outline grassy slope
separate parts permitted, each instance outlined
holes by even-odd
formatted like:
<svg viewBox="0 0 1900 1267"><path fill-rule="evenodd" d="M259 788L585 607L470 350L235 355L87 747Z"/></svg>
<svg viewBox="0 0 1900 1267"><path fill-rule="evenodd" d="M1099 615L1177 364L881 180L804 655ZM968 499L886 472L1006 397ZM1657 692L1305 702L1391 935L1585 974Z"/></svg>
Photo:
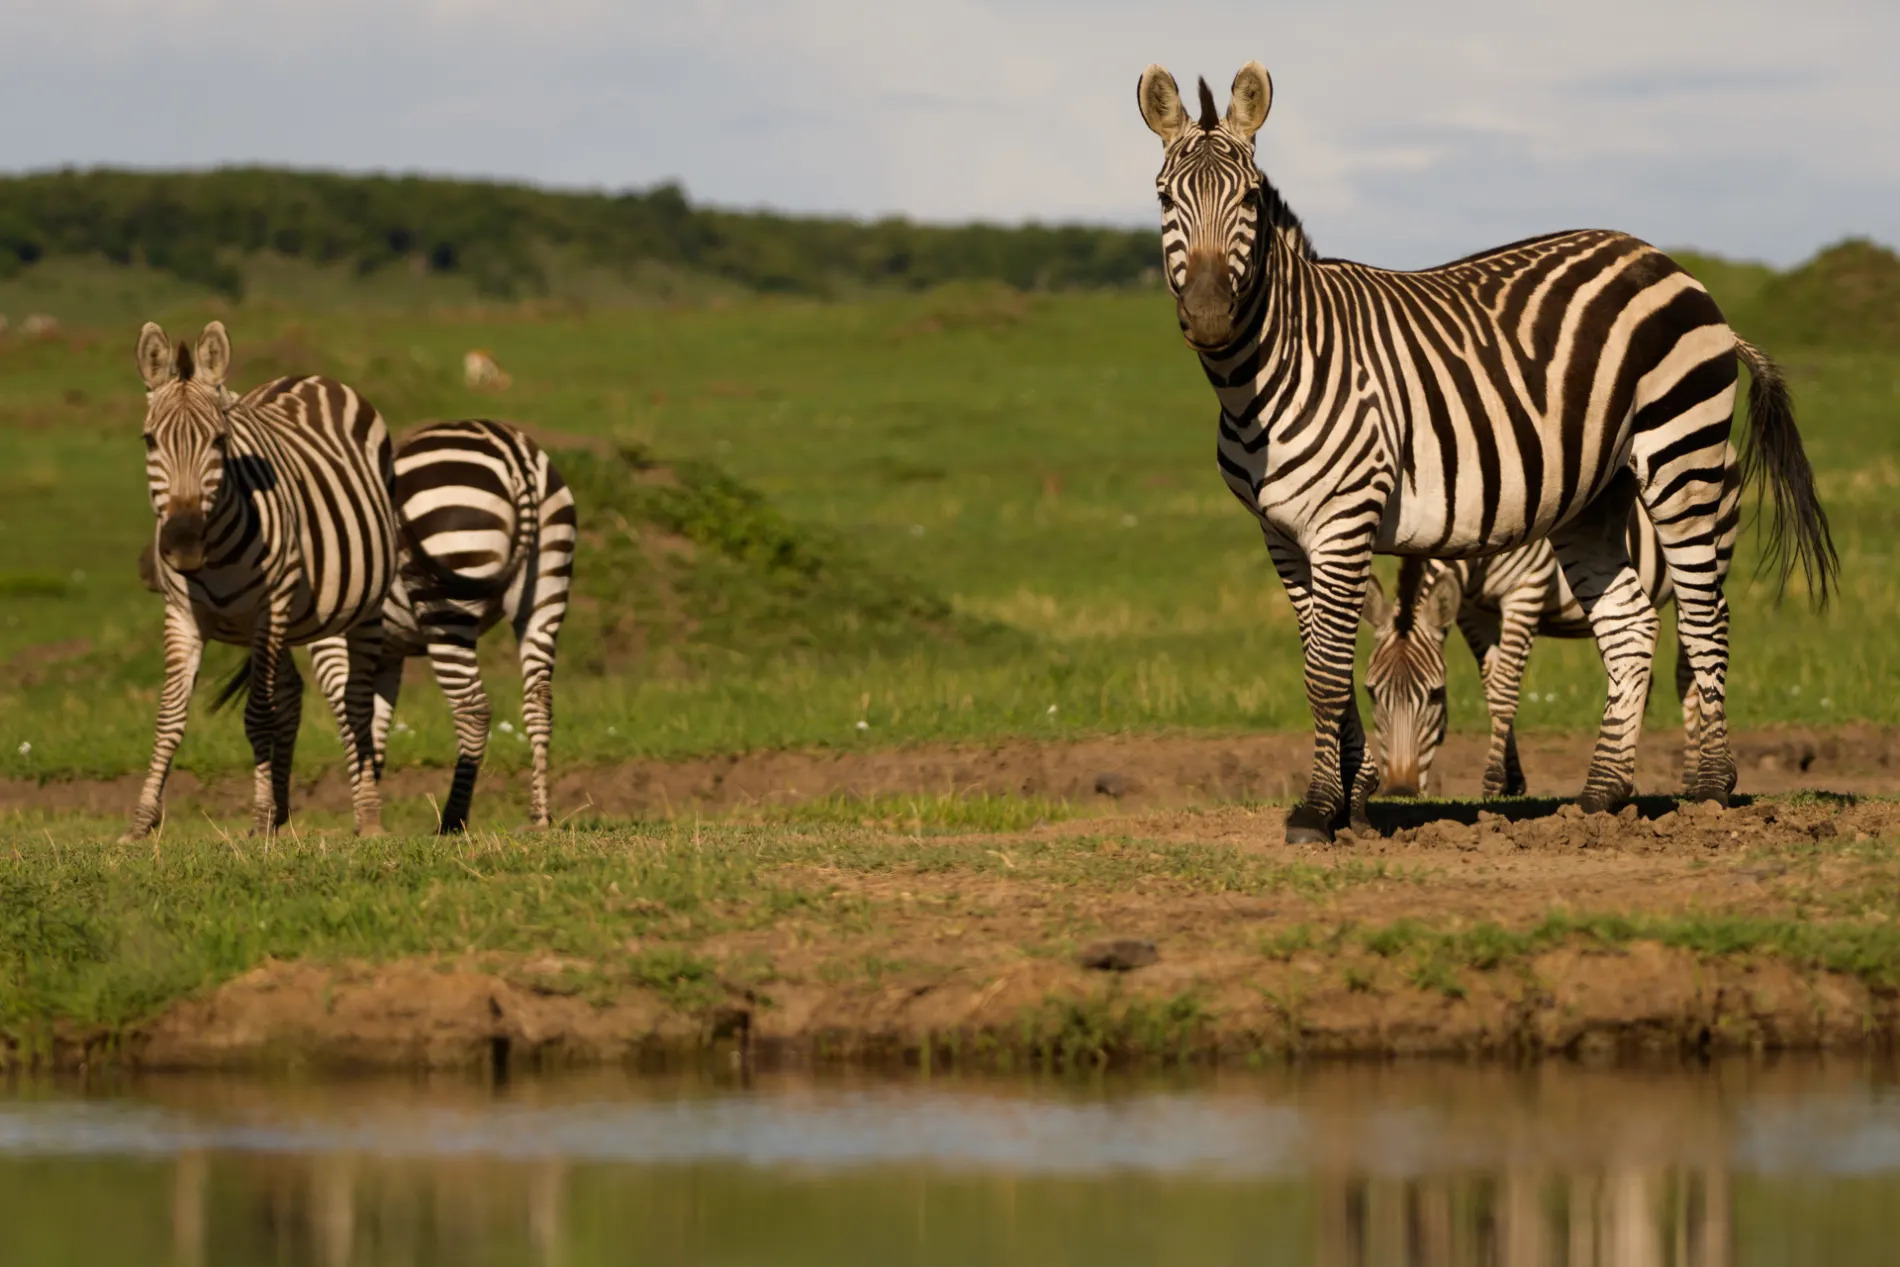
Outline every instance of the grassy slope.
<svg viewBox="0 0 1900 1267"><path fill-rule="evenodd" d="M1126 728L1302 728L1307 722L1292 618L1249 519L1221 486L1212 465L1212 402L1159 294L1034 297L977 288L843 305L764 301L719 308L559 315L518 310L312 312L304 322L264 305L229 314L244 384L288 369L319 368L358 384L401 429L427 417L499 413L577 435L636 440L669 457L710 460L764 492L797 524L832 532L874 568L1025 637L872 644L844 636L801 650L730 621L717 655L682 669L649 656L613 662L611 675L585 683L580 656L558 676L560 761L785 745L882 743ZM114 773L143 765L157 672L155 604L137 586L132 561L148 527L135 434L142 407L126 323L48 343L0 341L0 538L13 543L0 571L0 773ZM1768 585L1736 584L1734 723L1900 718L1886 684L1894 675L1897 451L1888 420L1900 398L1900 357L1773 344L1794 375L1804 428L1843 552L1845 600L1823 619L1795 600L1775 610ZM1545 643L1534 656L1522 718L1527 727L1588 727L1601 700L1601 673L1590 645ZM442 762L451 748L441 706L417 666L392 760ZM199 718L180 756L185 768L234 769L248 763L236 718ZM516 384L500 398L461 387L459 354L470 346L492 347ZM1474 672L1455 655L1456 725L1480 723ZM624 597L628 580L582 558L580 592ZM335 759L327 719L310 707L304 764ZM511 670L493 679L499 720L519 717ZM174 330L194 329L208 308L165 313ZM1733 270L1738 293L1762 283L1746 270Z"/></svg>

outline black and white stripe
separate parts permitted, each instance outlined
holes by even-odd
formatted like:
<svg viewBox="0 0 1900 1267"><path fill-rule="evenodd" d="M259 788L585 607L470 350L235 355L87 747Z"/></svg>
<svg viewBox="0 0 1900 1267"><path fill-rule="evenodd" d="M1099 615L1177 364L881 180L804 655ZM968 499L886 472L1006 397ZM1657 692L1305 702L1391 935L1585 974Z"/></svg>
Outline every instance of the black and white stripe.
<svg viewBox="0 0 1900 1267"><path fill-rule="evenodd" d="M1432 766L1446 729L1448 680L1444 648L1450 625L1456 624L1477 661L1490 717L1491 741L1483 778L1484 796L1523 795L1526 785L1515 742L1514 723L1529 653L1535 637L1582 638L1592 634L1588 616L1569 587L1549 541L1538 541L1495 556L1468 560L1405 559L1400 566L1396 595L1389 600L1376 577L1371 579L1363 618L1374 634L1366 672L1366 688L1372 707L1381 790L1391 795L1428 793ZM1626 542L1632 565L1646 597L1659 613L1675 594L1658 534L1640 504L1632 509ZM1683 787L1692 792L1698 781L1700 698L1683 642L1678 636L1675 683L1685 728ZM1726 485L1718 526L1717 573L1727 576L1740 520L1739 480L1732 478Z"/></svg>
<svg viewBox="0 0 1900 1267"><path fill-rule="evenodd" d="M149 396L144 431L148 488L156 520L151 581L166 600L165 667L152 760L129 835L147 834L161 818L163 789L186 725L187 707L206 639L249 647L245 727L255 757L254 832L270 833L288 818L290 765L301 707L301 683L289 648L311 643L315 676L339 720L349 761L358 832L380 832L380 806L371 762L372 676L382 648L381 612L396 568L388 430L375 410L345 385L323 377L282 378L236 398L224 385L231 349L222 323L211 322L195 345L171 345L160 326L145 324L136 353Z"/></svg>
<svg viewBox="0 0 1900 1267"><path fill-rule="evenodd" d="M405 657L427 655L451 706L457 739L458 761L440 825L445 833L465 827L478 771L485 755L491 712L480 677L475 645L482 633L505 620L515 633L523 679L523 725L532 748L531 821L540 827L549 823L548 760L553 704L551 682L559 631L566 613L576 545L576 515L573 494L540 446L516 428L490 421L472 420L432 424L405 438L395 456L395 500L401 535L399 574L384 612L388 638L376 682L374 758L380 776Z"/></svg>
<svg viewBox="0 0 1900 1267"><path fill-rule="evenodd" d="M1751 368L1749 464L1775 491L1774 545L1785 570L1800 562L1822 598L1837 564L1783 383L1768 358L1734 336L1702 285L1661 252L1623 233L1582 230L1533 239L1420 272L1399 273L1321 257L1254 161L1254 136L1271 108L1271 80L1257 62L1238 73L1224 117L1203 81L1199 121L1190 120L1171 75L1153 65L1139 79L1138 105L1166 151L1158 179L1164 260L1181 327L1220 400L1218 462L1231 489L1257 517L1300 624L1316 743L1305 800L1288 815L1288 840L1325 841L1346 820L1366 827L1363 805L1376 783L1353 691L1354 649L1373 553L1472 559L1547 538L1601 649L1609 679L1608 702L1582 801L1587 810L1610 808L1628 796L1658 622L1624 548L1627 515L1639 500L1652 517L1677 597L1679 631L1701 700L1700 754L1692 796L1724 802L1735 784L1725 716L1728 611L1718 559L1721 492L1735 461L1729 444L1739 355Z"/></svg>

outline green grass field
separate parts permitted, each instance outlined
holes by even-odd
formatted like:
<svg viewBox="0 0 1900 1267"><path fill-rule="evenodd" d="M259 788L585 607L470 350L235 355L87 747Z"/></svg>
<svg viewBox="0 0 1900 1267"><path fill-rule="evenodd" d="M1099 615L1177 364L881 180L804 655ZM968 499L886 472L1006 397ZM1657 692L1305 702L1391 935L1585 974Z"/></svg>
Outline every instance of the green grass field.
<svg viewBox="0 0 1900 1267"><path fill-rule="evenodd" d="M1307 726L1292 616L1247 514L1226 493L1213 466L1213 401L1160 293L1030 295L982 286L845 304L757 300L702 307L604 310L350 305L317 287L305 312L263 298L232 311L158 286L149 298L174 336L217 314L232 328L240 386L295 369L328 371L360 387L400 432L430 417L486 415L529 421L575 443L624 444L687 473L691 505L613 502L634 469L610 454L576 458L588 541L556 685L559 763L810 745L855 746L1170 728L1223 731ZM0 343L0 675L0 774L35 777L118 774L144 766L158 677L159 605L137 583L134 558L151 530L137 438L143 399L130 357L137 320L73 326L59 339ZM1842 600L1825 616L1751 578L1756 536L1745 537L1735 581L1733 724L1900 720L1893 694L1900 481L1900 352L1804 342L1790 304L1819 302L1766 270L1699 261L1737 324L1786 363L1843 560ZM1529 728L1593 726L1603 686L1592 646L1545 642L1534 654L1521 723ZM445 711L420 665L413 667L391 762L445 764L452 752ZM249 765L238 717L196 715L178 765L210 772ZM476 394L460 384L461 353L489 347L515 380L505 395ZM336 761L338 746L324 710L307 707L300 767ZM498 721L519 722L511 651L490 647ZM1482 724L1475 672L1454 655L1455 725ZM691 543L669 579L639 543L657 533ZM136 277L91 309L137 304ZM491 758L505 767L526 755L500 734ZM200 699L237 654L216 648ZM1651 722L1668 725L1672 706L1658 698ZM68 286L105 284L80 270Z"/></svg>
<svg viewBox="0 0 1900 1267"><path fill-rule="evenodd" d="M119 775L145 766L159 675L160 602L138 585L135 557L151 532L138 433L144 406L131 349L144 316L186 336L215 314L232 329L239 386L291 371L325 371L359 386L401 432L429 418L486 415L541 427L578 491L585 541L557 681L556 766L789 747L855 748L1112 732L1306 730L1294 620L1249 519L1213 467L1213 402L1162 293L1032 294L976 286L842 303L737 298L690 307L487 306L436 285L369 290L288 267L236 309L139 270L35 269L0 288L0 310L70 313L60 338L0 341L0 776L47 779ZM1140 832L1048 839L1029 830L1071 806L943 795L872 804L820 800L722 824L581 822L543 839L348 841L335 815L299 815L293 838L259 843L181 815L154 844L106 845L122 820L17 812L0 821L0 1043L27 1055L71 1026L118 1029L271 958L333 963L493 954L516 977L533 953L570 956L578 977L534 986L587 993L658 990L686 1011L746 982L932 980L940 968L887 963L870 934L910 907L882 888L935 876L952 904L1008 886L1040 914L973 949L1054 963L1101 929L1103 904L1159 892L1171 902L1279 895L1296 909L1260 948L1264 964L1309 951L1347 960L1348 984L1452 992L1559 944L1654 940L1699 954L1774 957L1886 984L1894 977L1892 854L1883 844L1842 881L1860 904L1811 926L1801 895L1772 919L1629 907L1572 916L1544 906L1485 941L1463 923L1356 924L1334 904L1365 885L1405 890L1415 879L1346 853L1316 867ZM1736 577L1731 721L1738 727L1896 720L1900 469L1900 348L1885 310L1818 274L1696 261L1736 323L1786 364L1843 562L1841 600L1825 616L1751 578L1757 540L1745 536ZM1520 722L1529 729L1594 728L1603 682L1593 646L1541 644L1533 658ZM447 765L453 750L445 709L425 669L412 665L391 763ZM199 708L177 764L204 774L248 769L240 718ZM525 762L512 651L501 634L485 648L496 718L492 766ZM733 946L788 921L821 947L822 963L798 970ZM332 725L313 699L298 760L304 772L341 767ZM489 347L515 380L500 396L462 386L461 353ZM1454 725L1483 726L1475 671L1453 654ZM1099 1041L1094 1019L1064 1011L1038 1042ZM203 706L239 652L214 647L198 697ZM429 829L426 803L389 806L398 834ZM1800 846L1774 867L1822 866ZM1650 723L1675 725L1664 690Z"/></svg>

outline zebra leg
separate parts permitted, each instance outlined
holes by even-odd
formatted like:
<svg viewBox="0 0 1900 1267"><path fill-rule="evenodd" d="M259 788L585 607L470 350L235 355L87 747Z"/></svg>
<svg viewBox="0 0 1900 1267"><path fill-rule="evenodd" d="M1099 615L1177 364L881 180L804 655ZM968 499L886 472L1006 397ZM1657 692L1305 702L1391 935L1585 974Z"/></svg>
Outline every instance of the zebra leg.
<svg viewBox="0 0 1900 1267"><path fill-rule="evenodd" d="M548 758L553 722L553 707L551 681L556 655L556 640L566 612L566 592L564 588L551 595L537 592L540 586L530 588L523 601L525 619L518 615L516 621L519 657L523 678L523 719L532 748L530 823L537 828L549 826Z"/></svg>
<svg viewBox="0 0 1900 1267"><path fill-rule="evenodd" d="M273 828L282 828L289 821L294 752L301 720L303 683L290 650L287 646L279 658L273 723L272 782L274 805Z"/></svg>
<svg viewBox="0 0 1900 1267"><path fill-rule="evenodd" d="M437 629L429 631L429 658L434 674L451 708L457 740L457 759L449 798L443 810L439 831L444 834L465 830L475 784L484 756L492 712L480 679L473 630Z"/></svg>
<svg viewBox="0 0 1900 1267"><path fill-rule="evenodd" d="M1607 681L1606 703L1597 743L1579 803L1586 812L1610 812L1626 801L1633 791L1636 754L1652 667L1659 620L1627 554L1626 529L1632 483L1625 473L1576 521L1552 535L1551 542L1573 594L1588 618L1605 666Z"/></svg>
<svg viewBox="0 0 1900 1267"><path fill-rule="evenodd" d="M380 619L373 619L342 633L312 643L313 668L321 689L337 721L350 776L356 833L360 836L381 835L380 794L375 768L373 677L381 655L383 632Z"/></svg>
<svg viewBox="0 0 1900 1267"><path fill-rule="evenodd" d="M372 723L373 775L379 784L385 768L387 741L401 687L405 661L399 650L392 650L387 640L374 675L374 707Z"/></svg>
<svg viewBox="0 0 1900 1267"><path fill-rule="evenodd" d="M250 654L251 687L245 705L244 725L254 755L254 794L252 835L269 836L279 823L275 802L276 764L275 755L278 705L276 692L279 668L285 658L284 613L273 608L265 617L254 636Z"/></svg>
<svg viewBox="0 0 1900 1267"><path fill-rule="evenodd" d="M1697 758L1688 797L1726 804L1736 782L1736 765L1729 745L1725 702L1729 655L1729 607L1723 590L1740 502L1736 454L1729 442L1735 399L1734 383L1676 415L1636 433L1632 441L1632 465L1667 568L1676 604L1677 637L1698 693Z"/></svg>
<svg viewBox="0 0 1900 1267"><path fill-rule="evenodd" d="M1502 602L1498 626L1498 644L1483 678L1492 734L1482 793L1487 798L1523 795L1526 786L1515 743L1515 714L1520 704L1522 684L1539 619L1542 596L1540 592L1532 602L1521 601L1529 595L1510 595Z"/></svg>
<svg viewBox="0 0 1900 1267"><path fill-rule="evenodd" d="M1682 790L1683 796L1693 796L1698 786L1701 751L1700 724L1700 693L1694 689L1695 675L1686 647L1678 633L1675 667L1675 684L1682 717L1684 733L1684 748Z"/></svg>
<svg viewBox="0 0 1900 1267"><path fill-rule="evenodd" d="M1330 843L1338 826L1371 832L1364 805L1377 784L1376 764L1367 760L1365 734L1352 687L1357 636L1371 564L1369 541L1358 537L1324 542L1310 554L1289 543L1269 539L1270 554L1299 616L1304 652L1307 693L1315 724L1314 756L1305 799L1288 813L1285 831L1288 843Z"/></svg>
<svg viewBox="0 0 1900 1267"><path fill-rule="evenodd" d="M163 793L175 753L185 733L189 702L202 657L203 640L191 611L167 602L164 633L165 680L160 693L153 755L130 827L123 839L136 839L149 833L161 820Z"/></svg>

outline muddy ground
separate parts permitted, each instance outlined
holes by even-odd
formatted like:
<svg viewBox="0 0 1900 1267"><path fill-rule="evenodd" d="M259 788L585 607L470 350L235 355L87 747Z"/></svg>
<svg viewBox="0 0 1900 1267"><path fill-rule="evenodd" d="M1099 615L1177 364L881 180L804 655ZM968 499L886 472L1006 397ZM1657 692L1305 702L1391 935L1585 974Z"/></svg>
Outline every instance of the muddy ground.
<svg viewBox="0 0 1900 1267"><path fill-rule="evenodd" d="M835 795L974 793L1035 795L1107 811L1296 797L1303 788L1311 741L1305 734L1267 733L1229 737L1128 736L1055 743L1012 741L980 746L925 746L873 752L768 752L680 761L637 760L611 766L556 770L553 795L556 816L657 816L687 811L714 812ZM1829 729L1786 727L1738 733L1734 738L1742 794L1776 794L1811 788L1856 795L1900 795L1900 729L1858 725ZM0 780L0 812L29 808L114 815L130 812L143 775L112 779L59 781ZM1532 795L1570 798L1580 789L1594 740L1588 734L1530 734L1522 737L1521 755ZM248 812L252 786L248 772L206 781L180 770L166 790L169 814L238 816ZM1481 735L1453 734L1436 760L1434 796L1471 797L1478 795L1486 741ZM1678 786L1681 735L1665 731L1645 734L1640 751L1638 791L1666 795ZM297 807L343 813L350 808L348 789L339 769L300 780L292 796ZM448 772L435 767L392 770L385 783L388 799L445 795ZM525 786L525 775L490 772L484 782Z"/></svg>
<svg viewBox="0 0 1900 1267"><path fill-rule="evenodd" d="M202 1067L279 1060L328 1066L486 1066L501 1070L694 1054L787 1065L829 1060L1008 1064L1436 1055L1492 1059L1655 1057L1698 1059L1721 1052L1890 1050L1900 1029L1900 999L1884 929L1900 893L1900 868L1879 840L1900 836L1900 804L1807 796L1720 809L1647 801L1615 818L1530 802L1498 815L1470 806L1425 823L1393 806L1382 815L1388 835L1330 848L1285 845L1279 808L1124 809L1020 832L951 838L955 861L873 872L787 867L776 881L861 898L866 916L845 926L816 913L702 937L692 949L721 966L721 998L689 1005L640 988L593 1000L548 985L569 964L473 957L367 965L267 964L140 1027L119 1049L147 1067ZM1759 932L1847 927L1868 946L1866 962L1846 963ZM1527 930L1571 918L1580 932L1484 951L1467 940L1475 929ZM1133 856L1154 866L1134 884L1090 879L1090 859ZM1163 851L1184 847L1206 873L1163 862ZM1596 915L1625 920L1624 932L1590 931Z"/></svg>

